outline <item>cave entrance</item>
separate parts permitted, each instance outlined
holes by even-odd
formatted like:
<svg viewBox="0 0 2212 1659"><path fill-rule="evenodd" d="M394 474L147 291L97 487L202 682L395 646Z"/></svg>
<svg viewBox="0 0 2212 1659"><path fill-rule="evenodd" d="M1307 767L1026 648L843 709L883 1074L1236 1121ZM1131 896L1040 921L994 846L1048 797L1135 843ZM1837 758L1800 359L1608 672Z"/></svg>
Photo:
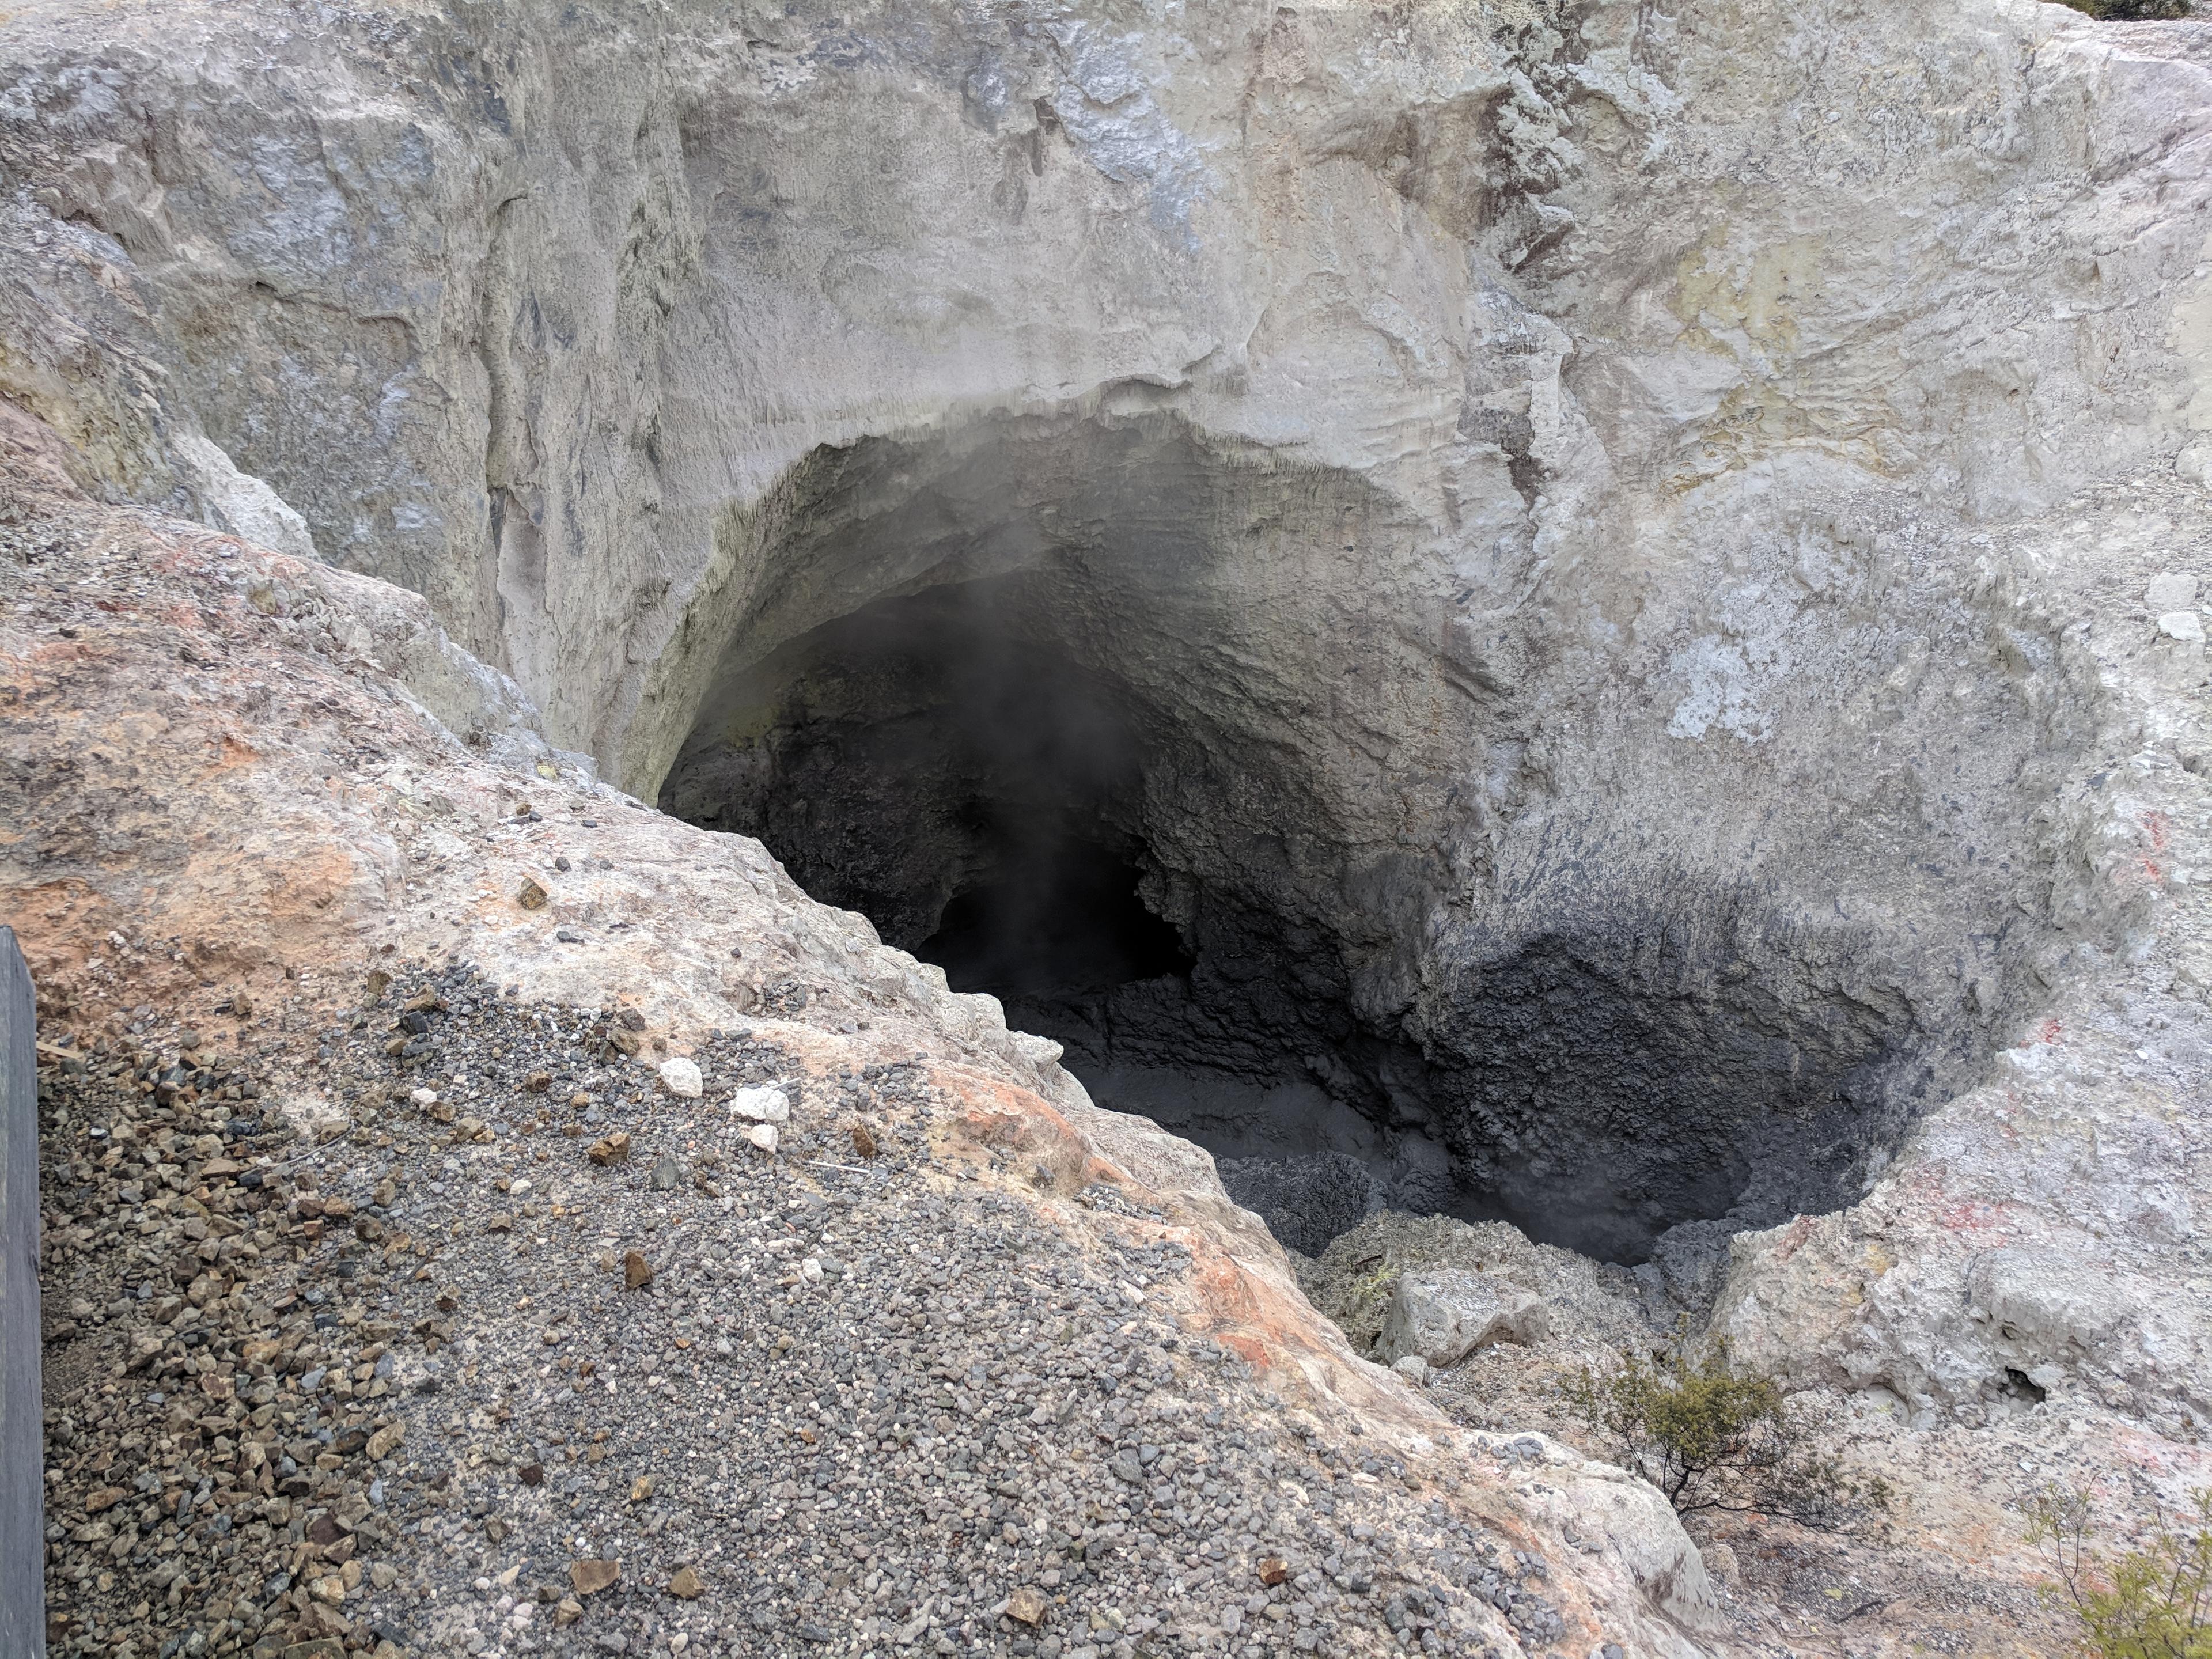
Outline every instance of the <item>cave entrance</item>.
<svg viewBox="0 0 2212 1659"><path fill-rule="evenodd" d="M953 896L935 933L916 947L914 954L944 969L951 988L965 993L986 992L1022 1004L1102 997L1122 987L1152 979L1186 980L1194 963L1174 929L1145 906L1139 888L1143 876L1130 851L1087 839L1032 842L1014 825L1006 837L1009 848L987 879Z"/></svg>
<svg viewBox="0 0 2212 1659"><path fill-rule="evenodd" d="M1308 1253L1379 1206L1514 1220L1537 1238L1631 1263L1855 1200L1919 1113L1985 1057L2025 905L1992 872L2033 873L2001 802L1983 812L1976 781L2027 764L2034 739L1993 716L1957 739L1951 813L1787 820L1796 794L1747 774L1769 750L1672 740L1639 690L1607 712L1545 719L1582 744L1530 738L1538 645L1481 617L1512 572L1457 556L1368 564L1365 549L1403 537L1402 508L1360 479L1203 442L1173 418L1097 413L817 452L767 505L727 527L732 586L692 635L724 643L659 793L677 817L758 836L816 898L866 914L887 940L941 964L956 988L997 994L1012 1025L1050 1036L1100 1104L1148 1115L1213 1152L1230 1191ZM1864 720L1893 716L1875 664ZM1603 683L1584 665L1553 703Z"/></svg>
<svg viewBox="0 0 2212 1659"><path fill-rule="evenodd" d="M700 824L759 836L812 896L868 915L885 939L943 968L953 989L996 995L1011 1024L1061 1042L1066 1064L1103 1107L1145 1115L1215 1152L1232 1194L1259 1209L1291 1247L1313 1252L1383 1203L1477 1216L1504 1212L1459 1177L1427 1098L1426 1065L1413 1045L1364 1030L1329 930L1313 915L1285 913L1271 895L1298 884L1288 839L1313 814L1312 785L1279 748L1255 788L1252 754L1218 729L1206 671L1115 647L1081 570L1052 559L1036 567L882 599L810 630L763 657L684 748L663 790L663 806ZM1273 796L1276 811L1212 817L1215 803Z"/></svg>

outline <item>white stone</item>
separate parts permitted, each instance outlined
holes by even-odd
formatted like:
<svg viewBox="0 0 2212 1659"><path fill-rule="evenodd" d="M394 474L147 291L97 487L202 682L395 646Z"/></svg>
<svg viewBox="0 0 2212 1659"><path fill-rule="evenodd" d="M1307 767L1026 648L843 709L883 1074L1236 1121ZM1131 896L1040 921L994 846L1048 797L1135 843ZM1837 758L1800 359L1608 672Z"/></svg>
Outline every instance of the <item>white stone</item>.
<svg viewBox="0 0 2212 1659"><path fill-rule="evenodd" d="M729 1107L734 1115L757 1122L774 1124L788 1122L790 1115L788 1096L778 1088L756 1086L740 1089L732 1097Z"/></svg>
<svg viewBox="0 0 2212 1659"><path fill-rule="evenodd" d="M427 1109L436 1104L439 1097L435 1091L427 1088L419 1087L411 1091L409 1097L411 1103L418 1109Z"/></svg>
<svg viewBox="0 0 2212 1659"><path fill-rule="evenodd" d="M703 1091L703 1079L699 1066L690 1059L679 1056L672 1058L660 1064L659 1073L662 1085L672 1094L682 1098L699 1098Z"/></svg>
<svg viewBox="0 0 2212 1659"><path fill-rule="evenodd" d="M1417 1353L1402 1355L1392 1364L1391 1369L1418 1386L1425 1385L1432 1374L1433 1368L1426 1358Z"/></svg>
<svg viewBox="0 0 2212 1659"><path fill-rule="evenodd" d="M823 1267L818 1258L808 1257L800 1263L799 1269L800 1278L809 1284L819 1284L823 1277Z"/></svg>
<svg viewBox="0 0 2212 1659"><path fill-rule="evenodd" d="M318 558L310 531L300 514L264 480L240 471L226 452L198 433L179 431L172 434L172 444L182 473L194 484L209 521L247 540L309 562Z"/></svg>
<svg viewBox="0 0 2212 1659"><path fill-rule="evenodd" d="M1418 1355L1432 1366L1447 1368L1480 1349L1504 1341L1527 1345L1541 1340L1550 1330L1549 1315L1541 1299L1533 1292L1466 1269L1437 1269L1406 1273L1399 1280L1377 1344L1385 1364L1394 1364L1409 1355Z"/></svg>
<svg viewBox="0 0 2212 1659"><path fill-rule="evenodd" d="M2199 591L2199 579L2192 574L2168 572L2154 578L2146 588L2145 599L2146 608L2154 615L2195 608Z"/></svg>
<svg viewBox="0 0 2212 1659"><path fill-rule="evenodd" d="M758 1123L746 1132L746 1138L753 1146L763 1152L773 1153L777 1150L779 1140L779 1131L773 1123Z"/></svg>
<svg viewBox="0 0 2212 1659"><path fill-rule="evenodd" d="M2201 617L2195 611L2181 610L2166 612L2158 617L2158 631L2164 636L2188 643L2203 643L2205 634Z"/></svg>

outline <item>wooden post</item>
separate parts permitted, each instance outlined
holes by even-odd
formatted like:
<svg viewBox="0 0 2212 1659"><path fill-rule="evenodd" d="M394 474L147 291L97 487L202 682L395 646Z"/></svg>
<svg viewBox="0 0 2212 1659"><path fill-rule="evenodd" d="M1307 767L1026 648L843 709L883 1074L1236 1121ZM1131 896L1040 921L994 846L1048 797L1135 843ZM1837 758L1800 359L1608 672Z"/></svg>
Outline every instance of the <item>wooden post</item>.
<svg viewBox="0 0 2212 1659"><path fill-rule="evenodd" d="M39 1280L40 1214L38 1092L34 1036L35 1004L30 974L10 928L0 925L0 1655L42 1656L45 1652L42 1376L43 1338Z"/></svg>

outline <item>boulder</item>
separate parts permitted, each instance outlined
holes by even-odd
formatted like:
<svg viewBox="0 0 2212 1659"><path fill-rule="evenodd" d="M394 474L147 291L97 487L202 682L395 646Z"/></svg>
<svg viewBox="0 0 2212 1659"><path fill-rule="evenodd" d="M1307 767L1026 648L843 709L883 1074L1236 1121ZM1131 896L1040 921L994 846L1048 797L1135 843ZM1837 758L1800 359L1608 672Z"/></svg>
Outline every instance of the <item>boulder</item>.
<svg viewBox="0 0 2212 1659"><path fill-rule="evenodd" d="M1407 1273L1399 1279L1379 1340L1380 1358L1390 1365L1408 1356L1418 1356L1438 1369L1455 1364L1472 1353L1500 1342L1531 1345L1548 1334L1551 1318L1541 1299L1533 1292L1469 1270L1442 1269Z"/></svg>
<svg viewBox="0 0 2212 1659"><path fill-rule="evenodd" d="M1652 1258L1666 1296L1677 1306L1701 1317L1710 1311L1718 1294L1729 1265L1729 1240L1743 1229L1741 1224L1728 1220L1697 1220L1679 1224L1665 1231L1655 1243Z"/></svg>

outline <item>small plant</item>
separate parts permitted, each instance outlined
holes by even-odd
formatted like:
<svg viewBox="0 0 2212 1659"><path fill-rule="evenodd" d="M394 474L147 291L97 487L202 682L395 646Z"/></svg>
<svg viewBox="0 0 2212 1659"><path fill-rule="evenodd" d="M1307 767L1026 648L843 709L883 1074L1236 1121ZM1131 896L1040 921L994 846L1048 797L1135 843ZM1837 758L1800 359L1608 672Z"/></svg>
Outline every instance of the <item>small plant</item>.
<svg viewBox="0 0 2212 1659"><path fill-rule="evenodd" d="M2051 1561L2058 1583L2045 1592L2050 1600L2067 1606L2081 1622L2081 1651L2094 1659L2212 1659L2212 1488L2197 1492L2195 1521L2177 1524L2160 1512L2152 1544L2108 1561L2092 1548L2089 1494L2049 1486L2029 1501L2027 1536Z"/></svg>
<svg viewBox="0 0 2212 1659"><path fill-rule="evenodd" d="M1316 1308L1342 1330L1358 1352L1371 1353L1380 1334L1397 1281L1404 1269L1387 1249L1370 1259L1363 1259L1340 1273L1330 1274L1320 1262L1295 1265L1301 1286Z"/></svg>
<svg viewBox="0 0 2212 1659"><path fill-rule="evenodd" d="M1633 1355L1603 1370L1585 1366L1563 1378L1560 1389L1571 1410L1607 1443L1620 1462L1657 1486L1677 1512L1762 1510L1829 1530L1844 1526L1869 1509L1887 1509L1891 1495L1885 1481L1857 1481L1836 1459L1817 1451L1815 1425L1788 1400L1772 1376L1733 1370L1723 1347L1695 1360L1680 1346L1660 1361Z"/></svg>
<svg viewBox="0 0 2212 1659"><path fill-rule="evenodd" d="M2191 15L2190 0L2059 0L2063 3L2101 21L2156 21L2177 19Z"/></svg>

